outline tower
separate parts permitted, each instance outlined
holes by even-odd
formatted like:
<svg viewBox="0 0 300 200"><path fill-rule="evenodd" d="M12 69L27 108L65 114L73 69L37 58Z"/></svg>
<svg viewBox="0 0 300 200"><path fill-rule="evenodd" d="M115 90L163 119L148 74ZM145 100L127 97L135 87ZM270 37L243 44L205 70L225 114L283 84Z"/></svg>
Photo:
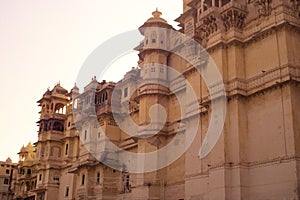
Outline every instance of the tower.
<svg viewBox="0 0 300 200"><path fill-rule="evenodd" d="M41 107L40 118L38 122L39 128L38 140L36 144L37 148L37 158L39 161L38 169L37 188L37 198L48 199L57 199L58 197L61 174L60 168L62 167L62 162L64 158L66 148L64 143L65 131L65 125L67 117L66 114L66 109L70 99L68 95L68 91L62 87L61 87L59 83L50 91L49 88L44 94L42 98L38 102Z"/></svg>

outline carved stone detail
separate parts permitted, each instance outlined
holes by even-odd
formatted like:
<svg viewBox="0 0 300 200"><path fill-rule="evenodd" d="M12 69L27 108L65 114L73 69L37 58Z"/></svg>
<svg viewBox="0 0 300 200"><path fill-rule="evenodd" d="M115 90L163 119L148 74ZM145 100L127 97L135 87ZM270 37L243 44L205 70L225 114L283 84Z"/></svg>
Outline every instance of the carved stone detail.
<svg viewBox="0 0 300 200"><path fill-rule="evenodd" d="M294 11L298 18L299 16L300 18L300 0L291 0L292 6L291 7L293 11Z"/></svg>
<svg viewBox="0 0 300 200"><path fill-rule="evenodd" d="M224 25L225 31L227 31L232 28L236 28L242 30L245 25L245 23L246 13L235 9L231 9L229 10L228 10L221 15L221 19L222 19Z"/></svg>
<svg viewBox="0 0 300 200"><path fill-rule="evenodd" d="M249 0L248 2L253 4L256 8L259 14L259 16L269 16L271 14L272 8L271 4L272 0Z"/></svg>
<svg viewBox="0 0 300 200"><path fill-rule="evenodd" d="M212 15L209 16L203 19L202 24L198 30L196 31L199 36L204 39L205 38L207 38L212 34L218 30L218 26L216 21L217 21L216 17Z"/></svg>

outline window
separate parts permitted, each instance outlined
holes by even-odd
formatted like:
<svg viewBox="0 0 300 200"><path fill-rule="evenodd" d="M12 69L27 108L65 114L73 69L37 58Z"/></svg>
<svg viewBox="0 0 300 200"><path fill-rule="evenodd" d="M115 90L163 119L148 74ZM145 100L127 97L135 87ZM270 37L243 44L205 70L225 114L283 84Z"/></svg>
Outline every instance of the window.
<svg viewBox="0 0 300 200"><path fill-rule="evenodd" d="M98 132L98 138L100 138L101 134L102 133Z"/></svg>
<svg viewBox="0 0 300 200"><path fill-rule="evenodd" d="M57 182L59 182L59 178L60 177L56 176L52 178L54 179L53 180Z"/></svg>
<svg viewBox="0 0 300 200"><path fill-rule="evenodd" d="M31 169L28 169L27 172L28 175L32 174L31 173Z"/></svg>
<svg viewBox="0 0 300 200"><path fill-rule="evenodd" d="M68 150L69 146L70 145L66 144L65 149L65 155L68 155Z"/></svg>
<svg viewBox="0 0 300 200"><path fill-rule="evenodd" d="M10 174L10 170L8 168L6 171L6 174Z"/></svg>
<svg viewBox="0 0 300 200"><path fill-rule="evenodd" d="M69 195L69 187L67 185L65 192L65 197L68 197Z"/></svg>
<svg viewBox="0 0 300 200"><path fill-rule="evenodd" d="M160 72L163 73L164 72L164 68L160 68Z"/></svg>
<svg viewBox="0 0 300 200"><path fill-rule="evenodd" d="M81 184L84 185L85 183L85 174L83 174L82 177Z"/></svg>
<svg viewBox="0 0 300 200"><path fill-rule="evenodd" d="M151 69L151 72L155 72L155 68L153 66Z"/></svg>
<svg viewBox="0 0 300 200"><path fill-rule="evenodd" d="M42 179L42 174L39 174L39 181L43 180Z"/></svg>
<svg viewBox="0 0 300 200"><path fill-rule="evenodd" d="M68 123L68 127L70 127L71 123L69 121Z"/></svg>
<svg viewBox="0 0 300 200"><path fill-rule="evenodd" d="M4 184L7 185L9 184L9 180L7 179L8 178L4 179Z"/></svg>
<svg viewBox="0 0 300 200"><path fill-rule="evenodd" d="M100 173L98 171L97 176L97 184L100 184Z"/></svg>
<svg viewBox="0 0 300 200"><path fill-rule="evenodd" d="M128 95L128 88L125 88L124 91L124 97L127 97Z"/></svg>

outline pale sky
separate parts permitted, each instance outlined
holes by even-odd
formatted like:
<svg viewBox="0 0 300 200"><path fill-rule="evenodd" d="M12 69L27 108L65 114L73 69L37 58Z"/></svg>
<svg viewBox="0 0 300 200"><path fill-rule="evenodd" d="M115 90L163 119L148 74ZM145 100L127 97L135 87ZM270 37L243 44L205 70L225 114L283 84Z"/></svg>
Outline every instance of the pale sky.
<svg viewBox="0 0 300 200"><path fill-rule="evenodd" d="M0 101L1 121L0 160L5 160L8 156L12 158L14 162L18 161L18 153L21 147L30 141L33 143L37 141L38 129L36 122L39 118L39 108L36 103L42 96L48 87L52 88L59 81L63 87L69 90L73 87L82 64L91 52L103 42L120 33L136 29L146 21L157 7L163 13L162 17L175 27L177 23L174 21L182 12L182 0L119 0L115 1L89 0L0 0L0 79L1 97ZM137 59L136 55L131 54L117 61L114 66L119 73L123 73L136 65ZM114 74L114 82L121 78Z"/></svg>

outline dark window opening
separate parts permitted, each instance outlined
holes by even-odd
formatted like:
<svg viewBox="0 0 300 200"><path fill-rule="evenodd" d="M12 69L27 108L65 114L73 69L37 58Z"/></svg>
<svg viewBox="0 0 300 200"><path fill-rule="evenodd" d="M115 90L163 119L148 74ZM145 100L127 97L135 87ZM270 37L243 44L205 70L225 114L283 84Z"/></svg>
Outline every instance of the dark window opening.
<svg viewBox="0 0 300 200"><path fill-rule="evenodd" d="M28 169L27 172L28 175L32 174L31 173L31 169Z"/></svg>
<svg viewBox="0 0 300 200"><path fill-rule="evenodd" d="M97 184L101 183L100 182L100 173L98 171L97 176Z"/></svg>
<svg viewBox="0 0 300 200"><path fill-rule="evenodd" d="M59 131L62 132L64 131L64 125L60 122L54 122L53 126L53 130Z"/></svg>
<svg viewBox="0 0 300 200"><path fill-rule="evenodd" d="M70 196L69 195L69 187L66 187L65 194L66 197Z"/></svg>
<svg viewBox="0 0 300 200"><path fill-rule="evenodd" d="M10 170L8 168L6 171L6 174L10 174Z"/></svg>
<svg viewBox="0 0 300 200"><path fill-rule="evenodd" d="M7 185L9 184L9 180L8 179L4 179L4 184Z"/></svg>
<svg viewBox="0 0 300 200"><path fill-rule="evenodd" d="M69 146L70 145L66 144L65 151L65 155L68 155L68 150Z"/></svg>
<svg viewBox="0 0 300 200"><path fill-rule="evenodd" d="M83 173L81 183L83 186L85 183L85 175Z"/></svg>
<svg viewBox="0 0 300 200"><path fill-rule="evenodd" d="M43 180L42 179L42 174L39 174L39 181Z"/></svg>

